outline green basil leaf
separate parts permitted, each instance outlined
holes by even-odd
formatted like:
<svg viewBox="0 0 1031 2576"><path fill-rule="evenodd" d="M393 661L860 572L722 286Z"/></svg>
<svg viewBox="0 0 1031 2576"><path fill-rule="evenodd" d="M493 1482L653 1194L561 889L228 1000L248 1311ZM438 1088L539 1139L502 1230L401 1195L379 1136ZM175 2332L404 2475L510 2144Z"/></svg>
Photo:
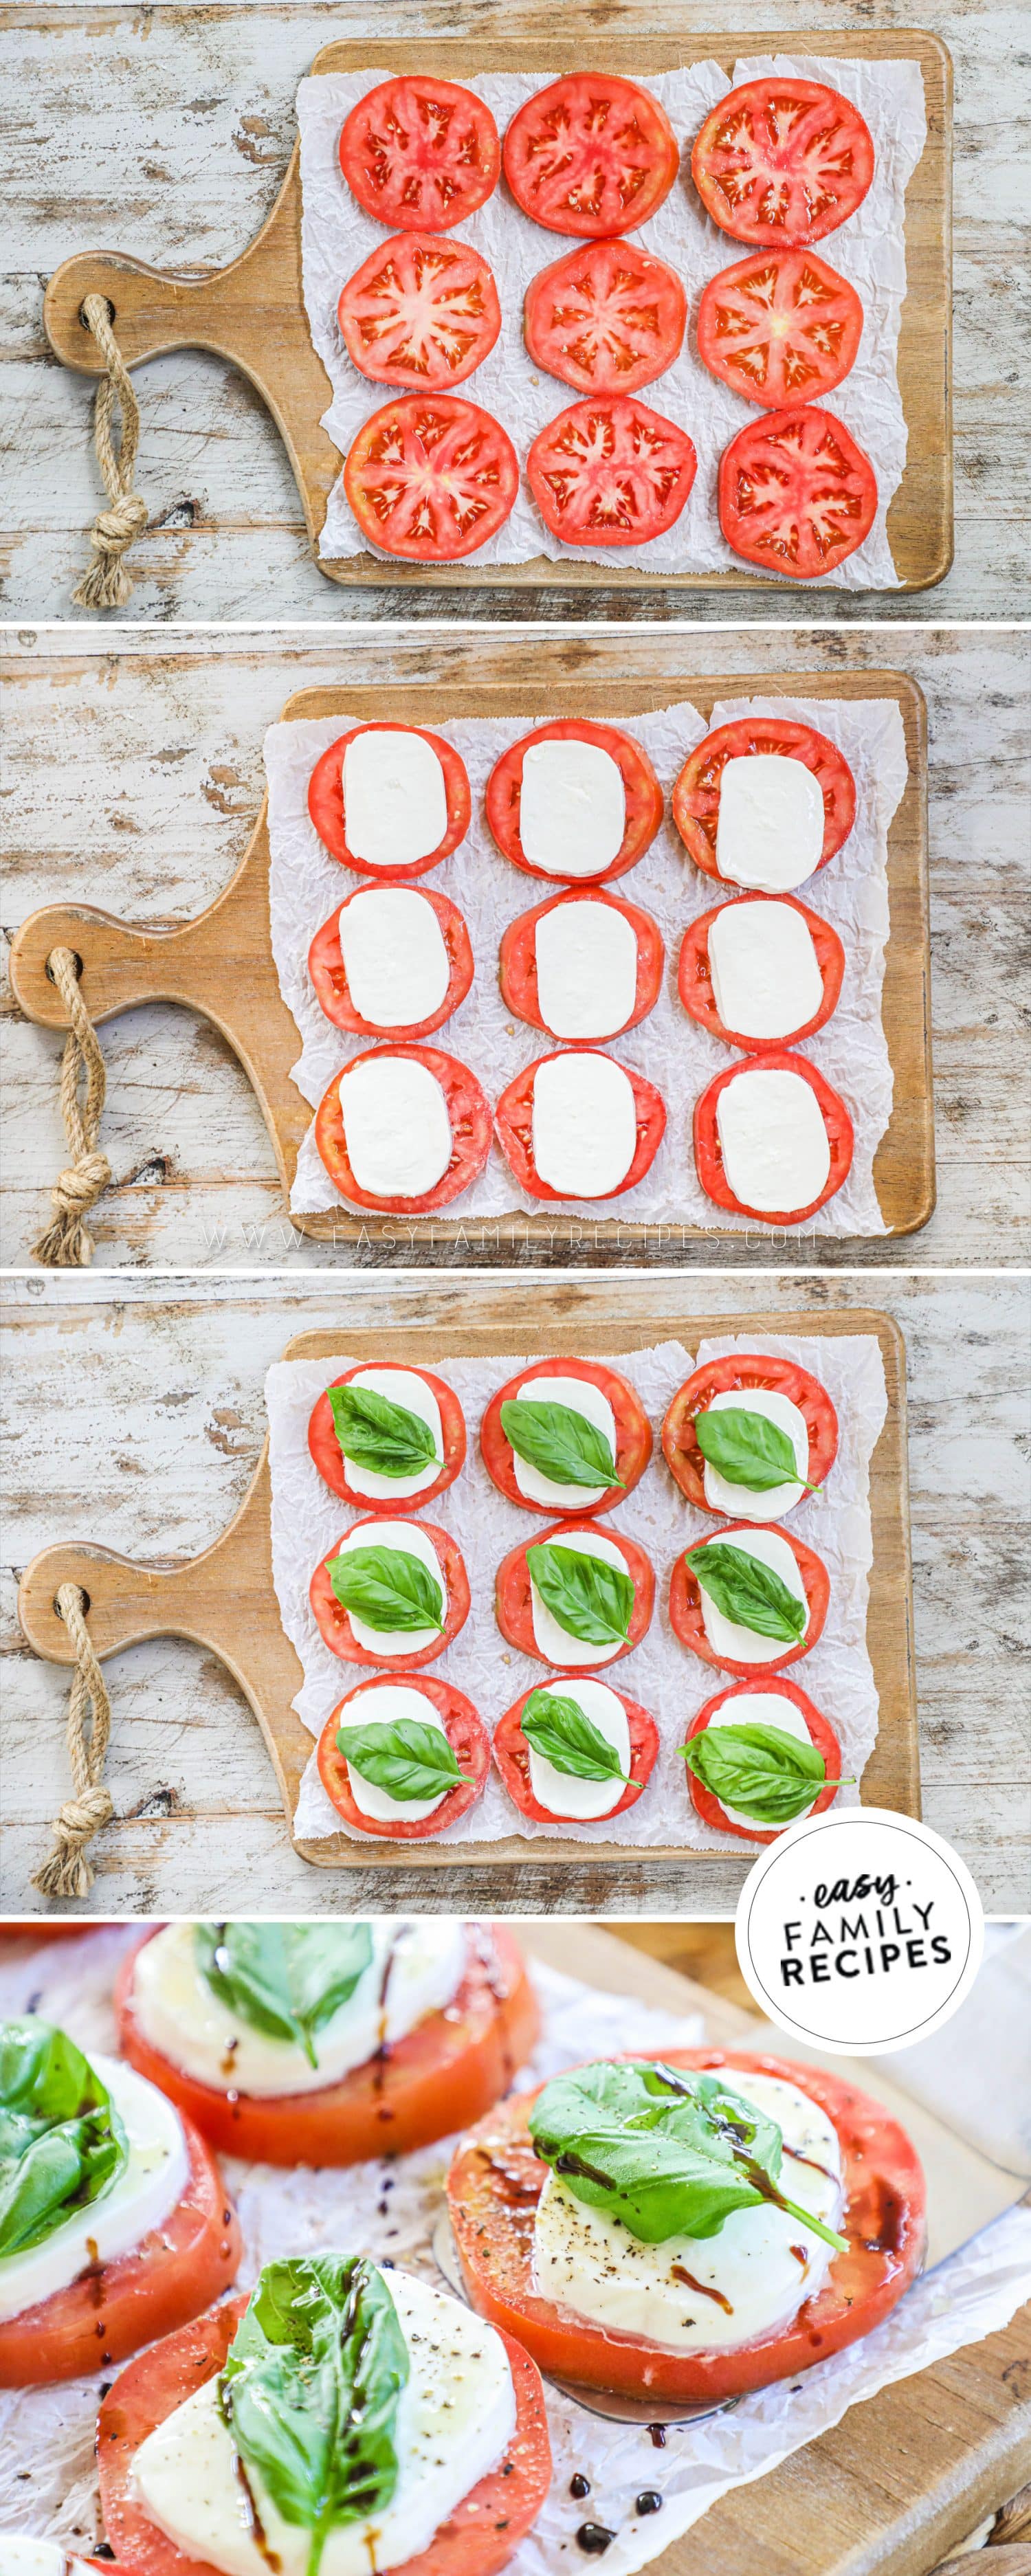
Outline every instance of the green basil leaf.
<svg viewBox="0 0 1031 2576"><path fill-rule="evenodd" d="M561 1627L580 1641L604 1645L626 1641L635 1601L635 1587L629 1573L599 1557L590 1556L552 1541L530 1545L525 1553L532 1584Z"/></svg>
<svg viewBox="0 0 1031 2576"><path fill-rule="evenodd" d="M695 1434L703 1457L730 1483L755 1492L764 1492L786 1483L801 1483L805 1490L816 1493L820 1489L799 1474L793 1444L782 1428L761 1414L736 1405L716 1410L703 1410L694 1419Z"/></svg>
<svg viewBox="0 0 1031 2576"><path fill-rule="evenodd" d="M523 1708L519 1728L529 1744L563 1774L595 1781L627 1778L615 1749L573 1699L540 1688L532 1691Z"/></svg>
<svg viewBox="0 0 1031 2576"><path fill-rule="evenodd" d="M272 1921L198 1922L194 1935L197 1965L214 1994L253 2029L301 2047L312 2067L319 2063L315 2043L317 2034L354 1992L373 1955L369 1925L359 1921L311 1925Z"/></svg>
<svg viewBox="0 0 1031 2576"><path fill-rule="evenodd" d="M355 1724L337 1729L336 1746L361 1777L386 1790L393 1798L405 1802L433 1797L463 1781L469 1783L471 1775L462 1775L448 1738L430 1723L404 1718L385 1726Z"/></svg>
<svg viewBox="0 0 1031 2576"><path fill-rule="evenodd" d="M445 1603L443 1584L434 1578L420 1558L406 1551L372 1543L340 1554L328 1566L333 1592L349 1612L354 1612L373 1630L405 1632L443 1628Z"/></svg>
<svg viewBox="0 0 1031 2576"><path fill-rule="evenodd" d="M563 1403L520 1398L504 1401L500 1414L501 1426L514 1452L556 1483L597 1489L623 1485L611 1446L603 1433L579 1411Z"/></svg>
<svg viewBox="0 0 1031 2576"><path fill-rule="evenodd" d="M685 1563L725 1617L757 1634L785 1642L797 1642L805 1632L807 1621L806 1605L794 1595L769 1566L740 1546L719 1540L698 1543L685 1554Z"/></svg>
<svg viewBox="0 0 1031 2576"><path fill-rule="evenodd" d="M775 1727L755 1722L721 1726L707 1726L678 1749L697 1778L724 1804L762 1824L785 1824L801 1814L827 1784L825 1760L811 1741L804 1742ZM836 1780L834 1787L852 1784Z"/></svg>
<svg viewBox="0 0 1031 2576"><path fill-rule="evenodd" d="M361 1466L394 1479L413 1476L430 1464L442 1466L429 1425L419 1415L372 1389L351 1384L332 1386L327 1390L337 1439L344 1457Z"/></svg>
<svg viewBox="0 0 1031 2576"><path fill-rule="evenodd" d="M268 2264L262 2271L219 2378L219 2407L245 2473L255 2473L284 2521L311 2534L306 2576L317 2576L327 2537L334 2529L384 2513L397 2485L396 2423L399 2399L409 2377L408 2348L384 2274L367 2259L327 2254Z"/></svg>
<svg viewBox="0 0 1031 2576"><path fill-rule="evenodd" d="M41 2243L75 2212L93 2204L108 2192L129 2161L124 2128L107 2089L86 2058L66 2034L34 2016L0 2023L0 2257L14 2255Z"/></svg>

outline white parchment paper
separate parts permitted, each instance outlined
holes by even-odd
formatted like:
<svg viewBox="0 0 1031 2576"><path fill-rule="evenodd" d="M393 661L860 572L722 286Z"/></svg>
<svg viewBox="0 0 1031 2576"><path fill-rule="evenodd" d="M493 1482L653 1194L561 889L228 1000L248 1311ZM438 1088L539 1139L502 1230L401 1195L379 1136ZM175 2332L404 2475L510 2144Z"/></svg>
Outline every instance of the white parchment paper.
<svg viewBox="0 0 1031 2576"><path fill-rule="evenodd" d="M844 422L875 465L879 508L868 538L842 565L806 587L884 588L898 585L886 531L887 509L901 479L908 443L895 366L905 284L904 191L927 141L922 77L916 61L852 61L779 55L741 58L730 79L715 62L704 62L649 77L647 87L663 104L682 147L682 172L662 207L633 237L678 270L688 294L689 320L681 355L639 398L650 408L688 429L698 453L698 470L687 504L672 529L645 547L566 547L546 529L524 480L507 523L468 560L475 566L576 557L614 568L690 574L730 569L752 574L722 537L715 504L720 454L757 409L710 374L696 353L698 299L707 280L748 253L705 216L690 179L691 144L710 109L737 83L773 72L823 81L856 102L871 131L877 160L871 188L856 214L818 246L821 255L854 285L864 306L865 326L856 365L823 406ZM366 381L346 353L336 315L341 288L388 233L354 199L339 170L338 141L344 119L359 99L389 74L372 68L358 73L319 75L302 80L297 94L301 151L303 292L314 344L330 378L334 396L322 424L344 456L365 420L392 398L389 388ZM523 296L532 278L574 246L522 215L502 177L491 199L458 230L493 269L502 308L502 330L492 352L457 391L498 419L513 441L522 467L536 433L580 396L534 366L522 337ZM340 478L330 495L319 553L333 559L376 552L353 517ZM502 135L515 112L549 76L490 74L466 83L490 106Z"/></svg>
<svg viewBox="0 0 1031 2576"><path fill-rule="evenodd" d="M801 900L835 926L846 949L846 971L838 1007L825 1027L800 1047L844 1098L854 1121L856 1152L847 1181L815 1218L784 1230L796 1235L870 1236L886 1232L872 1178L875 1153L891 1117L892 1072L880 1014L888 929L887 834L907 782L907 763L901 714L895 700L816 700L754 696L717 702L708 725L689 700L635 717L621 726L647 750L668 800L683 761L708 730L745 716L779 714L813 726L839 745L853 772L857 791L856 825L840 853L799 890ZM612 1201L541 1202L519 1188L496 1141L482 1175L443 1214L460 1219L543 1211L769 1234L759 1222L716 1210L698 1182L691 1141L694 1102L732 1052L687 1016L677 996L679 947L690 922L732 895L702 873L689 858L667 811L651 849L614 887L657 919L668 957L660 999L647 1019L603 1049L657 1085L667 1107L667 1131L650 1170L635 1188ZM487 778L503 750L549 717L544 702L536 718L454 718L437 727L466 763L472 790L472 820L464 843L423 881L455 900L469 928L477 970L470 993L429 1043L456 1055L477 1075L492 1107L517 1073L557 1043L508 1015L496 978L500 939L509 922L563 888L526 875L501 857L482 809ZM329 856L310 821L306 802L311 771L322 751L361 718L344 715L276 723L263 742L269 795L271 939L281 990L304 1044L291 1078L314 1108L343 1064L375 1042L340 1030L323 1015L307 971L308 950L315 932L362 879ZM291 1209L308 1214L339 1209L343 1203L318 1154L311 1128L302 1143L291 1195Z"/></svg>

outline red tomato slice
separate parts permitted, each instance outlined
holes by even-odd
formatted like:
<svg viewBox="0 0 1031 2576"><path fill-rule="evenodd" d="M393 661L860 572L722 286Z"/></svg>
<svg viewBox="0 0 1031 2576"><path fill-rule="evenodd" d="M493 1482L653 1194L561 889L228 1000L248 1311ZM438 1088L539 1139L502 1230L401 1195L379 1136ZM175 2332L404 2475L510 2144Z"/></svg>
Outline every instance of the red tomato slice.
<svg viewBox="0 0 1031 2576"><path fill-rule="evenodd" d="M809 405L773 413L747 424L723 452L717 485L720 526L729 546L745 560L795 579L809 580L832 572L863 544L875 520L878 496L872 462L834 415Z"/></svg>
<svg viewBox="0 0 1031 2576"><path fill-rule="evenodd" d="M706 1501L703 1459L694 1429L698 1414L710 1407L715 1394L751 1390L781 1393L804 1414L809 1434L808 1481L819 1486L825 1482L836 1457L838 1445L838 1420L832 1401L820 1381L795 1363L766 1354L736 1353L726 1358L708 1361L697 1368L672 1399L662 1427L662 1448L671 1473L691 1506L723 1519L724 1513Z"/></svg>
<svg viewBox="0 0 1031 2576"><path fill-rule="evenodd" d="M472 1776L448 1792L433 1815L417 1820L406 1820L402 1809L387 1823L364 1814L352 1795L346 1759L335 1742L339 1725L362 1722L360 1708L351 1711L351 1704L367 1684L358 1684L334 1709L323 1730L317 1749L318 1772L332 1803L348 1825L365 1834L402 1841L433 1838L460 1819L480 1798L490 1769L490 1738L472 1702L452 1685L420 1675L417 1686L432 1700L443 1722L448 1741L462 1771ZM407 1676L392 1669L389 1678L395 1682Z"/></svg>
<svg viewBox="0 0 1031 2576"><path fill-rule="evenodd" d="M762 1689L791 1703L805 1722L809 1734L826 1767L827 1782L810 1809L811 1816L822 1813L833 1803L841 1775L841 1747L832 1727L808 1696L794 1682L773 1676L761 1685ZM689 1794L696 1810L704 1823L723 1833L763 1845L776 1841L784 1827L768 1830L756 1825L731 1820L720 1801L685 1764ZM687 1741L706 1729L715 1714L741 1695L737 1685L709 1699L687 1728Z"/></svg>
<svg viewBox="0 0 1031 2576"><path fill-rule="evenodd" d="M185 2113L220 2151L279 2166L343 2167L390 2153L411 2153L481 2116L506 2089L531 2052L539 2032L539 2010L516 1942L505 1925L474 1923L467 1927L467 1959L462 1981L447 2008L430 2014L402 2038L334 2083L305 2094L261 2098L213 2088L186 2074L144 2040L135 2017L133 1990L138 1943L120 1970L115 1996L122 2053Z"/></svg>
<svg viewBox="0 0 1031 2576"><path fill-rule="evenodd" d="M134 2250L88 2270L64 2289L0 2323L0 2387L34 2386L77 2377L126 2359L144 2344L185 2324L232 2284L242 2257L242 2240L237 2218L207 2143L189 2121L185 2123L190 2172L183 2197L160 2227L150 2230Z"/></svg>
<svg viewBox="0 0 1031 2576"><path fill-rule="evenodd" d="M341 1195L359 1207L401 1214L428 1213L451 1202L468 1188L484 1167L490 1150L491 1120L488 1103L477 1079L455 1056L422 1045L397 1043L355 1056L330 1085L315 1117L315 1144L326 1169ZM448 1169L433 1189L414 1197L384 1198L362 1191L355 1180L348 1154L338 1089L344 1073L373 1054L411 1056L426 1066L442 1088L451 1122L453 1146Z"/></svg>
<svg viewBox="0 0 1031 2576"><path fill-rule="evenodd" d="M619 767L623 780L626 820L623 840L615 858L594 877L577 879L577 891L605 883L631 869L650 846L663 819L663 792L649 758L633 737L611 726L567 718L540 726L511 746L500 757L489 776L485 793L486 818L496 844L504 856L525 872L554 884L555 879L526 857L520 835L520 807L524 756L530 747L544 740L578 740L606 751Z"/></svg>
<svg viewBox="0 0 1031 2576"><path fill-rule="evenodd" d="M529 1746L521 1730L521 1713L537 1684L522 1694L498 1722L493 1738L493 1757L505 1788L520 1811L534 1822L555 1823L553 1812L542 1806L533 1794L530 1784ZM655 1721L642 1706L619 1693L627 1716L630 1740L630 1776L619 1802L600 1818L580 1820L585 1831L596 1826L603 1832L613 1819L638 1801L650 1778L658 1754L660 1739ZM565 1679L576 1681L578 1675L555 1676L554 1689L560 1693Z"/></svg>
<svg viewBox="0 0 1031 2576"><path fill-rule="evenodd" d="M591 1529L590 1518L583 1516L564 1520L533 1534L511 1551L499 1567L496 1579L495 1606L498 1624L507 1644L539 1661L549 1660L541 1655L534 1638L530 1576L526 1558L527 1547L552 1542L562 1544L572 1532ZM627 1641L615 1655L599 1659L598 1664L577 1665L577 1673L584 1675L608 1668L634 1649L650 1626L654 1605L655 1580L652 1565L644 1550L622 1533L609 1532L605 1534L618 1545L635 1588L635 1597Z"/></svg>
<svg viewBox="0 0 1031 2576"><path fill-rule="evenodd" d="M441 1566L446 1596L445 1619L439 1638L418 1652L405 1652L394 1657L364 1648L356 1642L349 1613L334 1593L328 1569L344 1542L358 1530L367 1530L369 1546L378 1544L379 1518L372 1516L352 1524L316 1568L308 1591L312 1610L324 1641L331 1651L347 1661L369 1667L388 1667L396 1673L402 1666L411 1671L435 1661L459 1633L469 1615L471 1595L464 1561L456 1543L441 1526L422 1520L412 1523L432 1544ZM392 1516L399 1521L409 1516L398 1508Z"/></svg>
<svg viewBox="0 0 1031 2576"><path fill-rule="evenodd" d="M527 1068L511 1082L497 1102L494 1131L517 1184L537 1198L549 1202L561 1201L561 1194L540 1179L533 1159L533 1087L538 1064L553 1060L548 1055ZM666 1112L660 1093L629 1066L622 1067L634 1092L637 1115L637 1145L631 1166L618 1188L582 1204L596 1204L624 1194L636 1186L651 1166L665 1130Z"/></svg>
<svg viewBox="0 0 1031 2576"><path fill-rule="evenodd" d="M686 293L675 270L633 241L605 239L583 243L532 279L524 297L524 335L529 354L537 365L583 394L633 393L662 374L679 354L686 325Z"/></svg>
<svg viewBox="0 0 1031 2576"><path fill-rule="evenodd" d="M494 277L486 260L467 243L431 232L402 232L374 250L344 286L338 304L339 329L352 361L367 379L401 389L447 390L464 381L486 357L500 335L501 311Z"/></svg>
<svg viewBox="0 0 1031 2576"><path fill-rule="evenodd" d="M348 501L363 534L386 554L419 562L450 562L475 552L508 520L519 488L519 468L515 450L505 430L488 413L463 398L443 393L403 395L373 414L359 430L346 459L343 478Z"/></svg>
<svg viewBox="0 0 1031 2576"><path fill-rule="evenodd" d="M664 2061L680 2069L723 2070L732 2086L735 2072L767 2074L798 2086L829 2115L840 2140L846 2205L839 2232L848 2237L848 2252L834 2257L821 2289L801 2306L793 2320L743 2346L687 2354L602 2328L554 2306L533 2290L533 2213L548 2170L535 2155L527 2124L535 2092L513 2097L460 2143L447 2180L451 2221L470 2297L477 2311L504 2331L514 2333L547 2374L584 2386L711 2405L795 2375L870 2333L894 2307L919 2270L924 2253L926 2189L918 2158L906 2134L876 2100L823 2069L744 2051L664 2049Z"/></svg>
<svg viewBox="0 0 1031 2576"><path fill-rule="evenodd" d="M341 1450L334 1425L328 1390L319 1397L310 1417L308 1443L313 1463L327 1485L347 1502L355 1505L367 1515L417 1511L430 1504L456 1480L466 1456L466 1428L462 1408L452 1389L434 1373L407 1360L402 1365L423 1380L437 1401L441 1423L443 1466L437 1479L413 1495L378 1499L352 1490L348 1481L348 1463ZM362 1361L330 1382L335 1386L347 1385L371 1364Z"/></svg>
<svg viewBox="0 0 1031 2576"><path fill-rule="evenodd" d="M504 1384L492 1397L481 1424L480 1443L484 1463L494 1485L509 1500L524 1510L539 1513L546 1508L532 1502L520 1491L516 1479L513 1452L501 1424L502 1405L515 1398L527 1381L553 1377L574 1378L597 1386L612 1408L616 1429L615 1457L621 1484L609 1488L597 1504L580 1506L581 1517L593 1517L614 1507L635 1487L650 1459L653 1444L651 1427L632 1385L603 1362L561 1357L533 1362Z"/></svg>
<svg viewBox="0 0 1031 2576"><path fill-rule="evenodd" d="M439 923L450 970L447 990L438 1011L419 1023L392 1026L370 1022L359 1014L351 999L340 941L340 915L369 888L365 885L354 890L317 933L309 951L308 970L322 1010L331 1022L349 1031L368 1036L417 1039L434 1032L454 1013L471 987L474 973L474 960L466 922L457 905L434 889L418 888L420 898L432 909Z"/></svg>
<svg viewBox="0 0 1031 2576"><path fill-rule="evenodd" d="M711 279L702 292L697 327L699 354L707 369L750 402L776 409L822 399L842 381L856 361L863 328L863 306L854 288L811 250L783 249L757 252Z"/></svg>
<svg viewBox="0 0 1031 2576"><path fill-rule="evenodd" d="M502 162L510 190L524 213L547 229L580 238L619 235L648 220L666 198L679 169L679 148L665 110L648 91L616 75L571 73L535 94L514 116L505 133Z"/></svg>
<svg viewBox="0 0 1031 2576"><path fill-rule="evenodd" d="M536 929L539 919L557 909L589 900L621 913L629 923L637 943L637 975L633 1010L618 1030L604 1032L605 1037L617 1036L649 1015L659 998L666 955L658 925L649 914L617 897L606 895L588 883L582 891L566 890L518 917L504 932L500 948L500 985L503 1000L512 1012L527 1023L552 1035L540 1013L536 953Z"/></svg>
<svg viewBox="0 0 1031 2576"><path fill-rule="evenodd" d="M681 1643L711 1667L760 1684L766 1674L777 1674L804 1657L818 1641L824 1627L830 1596L830 1578L822 1559L781 1524L755 1524L735 1521L713 1535L738 1540L753 1530L774 1530L792 1549L807 1598L809 1621L804 1637L767 1662L754 1663L717 1654L706 1635L699 1582L683 1552L676 1561L670 1581L669 1608L670 1621Z"/></svg>
<svg viewBox="0 0 1031 2576"><path fill-rule="evenodd" d="M321 755L312 773L308 794L308 812L314 828L330 855L363 876L394 882L424 874L452 852L466 836L471 818L471 790L464 762L445 738L429 729L388 723L365 723L352 728ZM347 747L357 735L370 732L416 733L431 746L443 770L448 818L444 835L436 849L425 857L391 869L371 869L367 861L356 858L348 847L343 800L343 765Z"/></svg>
<svg viewBox="0 0 1031 2576"><path fill-rule="evenodd" d="M676 780L672 800L673 821L695 864L718 883L725 884L716 863L716 842L722 772L729 760L758 754L787 756L803 762L817 779L823 797L825 817L824 839L818 868L826 865L846 841L855 821L856 789L852 773L838 746L814 729L787 717L756 716L739 720L712 730L688 757Z"/></svg>
<svg viewBox="0 0 1031 2576"><path fill-rule="evenodd" d="M802 915L812 940L823 983L823 998L816 1015L785 1035L771 1039L756 1038L727 1029L719 1017L711 975L708 945L709 930L723 906L713 908L691 922L682 942L678 970L678 994L687 1013L714 1036L756 1057L789 1049L824 1026L838 1006L845 966L845 951L837 932L823 918L789 895L771 897L756 893L741 893L735 900L741 904L774 900Z"/></svg>
<svg viewBox="0 0 1031 2576"><path fill-rule="evenodd" d="M818 241L841 225L863 203L874 173L874 147L868 127L853 102L822 83L779 74L741 84L721 100L705 121L694 144L691 161L693 180L707 212L721 229L737 240L768 246Z"/></svg>
<svg viewBox="0 0 1031 2576"><path fill-rule="evenodd" d="M399 76L369 90L348 115L339 138L339 160L344 179L365 211L388 226L437 234L448 230L473 214L492 194L500 173L500 142L494 118L482 99L464 86L432 76Z"/></svg>
<svg viewBox="0 0 1031 2576"><path fill-rule="evenodd" d="M686 431L643 405L635 396L607 394L569 406L539 432L529 450L526 469L531 490L548 530L569 546L645 546L674 525L686 504L697 469L696 449Z"/></svg>
<svg viewBox="0 0 1031 2576"><path fill-rule="evenodd" d="M801 1224L815 1214L842 1187L852 1163L854 1136L852 1121L845 1103L808 1059L785 1051L763 1055L763 1070L790 1070L805 1080L816 1095L828 1134L830 1150L830 1171L820 1196L803 1209L781 1212L755 1211L736 1198L726 1181L717 1123L717 1101L722 1090L748 1068L732 1064L714 1078L696 1104L694 1115L694 1152L699 1181L707 1196L722 1208L755 1218L764 1227Z"/></svg>

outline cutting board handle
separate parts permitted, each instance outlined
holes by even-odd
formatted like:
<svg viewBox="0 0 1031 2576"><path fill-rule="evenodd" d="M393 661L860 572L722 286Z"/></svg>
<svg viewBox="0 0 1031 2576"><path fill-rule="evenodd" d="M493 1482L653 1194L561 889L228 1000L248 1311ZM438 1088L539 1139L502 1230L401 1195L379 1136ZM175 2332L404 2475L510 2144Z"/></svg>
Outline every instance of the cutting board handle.
<svg viewBox="0 0 1031 2576"><path fill-rule="evenodd" d="M84 298L92 292L107 297L113 329L123 358L130 368L158 353L182 346L220 346L218 284L226 272L213 270L184 275L155 269L125 254L101 251L76 255L63 262L49 281L44 300L44 324L52 349L60 361L80 373L96 376L104 371L104 360L83 315Z"/></svg>
<svg viewBox="0 0 1031 2576"><path fill-rule="evenodd" d="M27 1567L19 1589L18 1607L21 1624L29 1645L45 1660L69 1666L75 1662L75 1648L56 1604L59 1586L71 1582L87 1596L86 1618L95 1653L102 1659L140 1641L191 1627L194 1602L194 1567L192 1563L140 1565L102 1548L73 1542L44 1549Z"/></svg>
<svg viewBox="0 0 1031 2576"><path fill-rule="evenodd" d="M92 907L77 905L49 906L29 916L15 934L11 947L10 978L16 999L28 1018L41 1025L58 1030L68 1025L64 1003L47 969L47 959L56 947L65 946L81 960L80 991L94 1024L118 1011L156 998L194 1002L196 987L191 978L191 963L195 958L199 923L190 922L166 931L137 928Z"/></svg>

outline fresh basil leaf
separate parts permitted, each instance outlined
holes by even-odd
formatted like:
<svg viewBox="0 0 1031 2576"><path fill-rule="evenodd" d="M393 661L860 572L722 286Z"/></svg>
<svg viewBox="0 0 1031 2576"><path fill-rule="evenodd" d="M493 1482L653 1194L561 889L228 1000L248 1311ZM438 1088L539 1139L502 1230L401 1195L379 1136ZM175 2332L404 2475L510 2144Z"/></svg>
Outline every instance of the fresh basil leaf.
<svg viewBox="0 0 1031 2576"><path fill-rule="evenodd" d="M373 1389L352 1384L331 1386L327 1391L337 1438L343 1456L361 1466L394 1479L413 1476L430 1464L442 1466L429 1425L417 1414Z"/></svg>
<svg viewBox="0 0 1031 2576"><path fill-rule="evenodd" d="M77 2211L93 2204L108 2192L128 2162L128 2145L123 2125L104 2083L66 2033L34 2016L0 2023L0 2257L13 2255L41 2243Z"/></svg>
<svg viewBox="0 0 1031 2576"><path fill-rule="evenodd" d="M388 1725L342 1726L336 1736L337 1747L359 1775L403 1802L433 1797L463 1781L469 1784L471 1775L462 1774L448 1739L440 1730L419 1720L399 1719Z"/></svg>
<svg viewBox="0 0 1031 2576"><path fill-rule="evenodd" d="M719 1540L699 1542L685 1554L685 1563L725 1617L757 1634L786 1642L795 1642L804 1634L807 1623L806 1605L794 1595L769 1566L743 1548Z"/></svg>
<svg viewBox="0 0 1031 2576"><path fill-rule="evenodd" d="M583 1414L564 1403L520 1398L504 1401L500 1414L501 1426L514 1452L559 1485L575 1485L596 1489L623 1485L610 1444L604 1434Z"/></svg>
<svg viewBox="0 0 1031 2576"><path fill-rule="evenodd" d="M765 1492L785 1483L798 1483L812 1493L820 1489L799 1474L794 1447L784 1430L762 1414L736 1406L702 1411L694 1419L695 1434L703 1457L730 1483L755 1492Z"/></svg>
<svg viewBox="0 0 1031 2576"><path fill-rule="evenodd" d="M764 1825L785 1824L802 1813L827 1784L825 1761L812 1741L802 1742L780 1729L757 1722L706 1727L678 1749L695 1776L725 1805ZM851 1785L839 1780L829 1785Z"/></svg>
<svg viewBox="0 0 1031 2576"><path fill-rule="evenodd" d="M284 2521L311 2534L306 2576L316 2576L330 2531L384 2513L394 2496L398 2473L396 2426L399 2399L409 2377L408 2348L384 2274L367 2259L326 2254L269 2264L263 2270L229 2352L218 2386L220 2410L245 2472L255 2473Z"/></svg>
<svg viewBox="0 0 1031 2576"><path fill-rule="evenodd" d="M533 1691L525 1703L520 1720L520 1730L527 1742L562 1774L588 1780L627 1779L615 1749L573 1699L541 1688Z"/></svg>
<svg viewBox="0 0 1031 2576"><path fill-rule="evenodd" d="M420 1558L403 1550L372 1544L344 1552L331 1561L328 1569L334 1593L348 1611L355 1613L372 1629L384 1632L443 1628L445 1602L443 1584L434 1578Z"/></svg>
<svg viewBox="0 0 1031 2576"><path fill-rule="evenodd" d="M635 1586L628 1572L599 1557L591 1556L549 1540L527 1547L526 1560L533 1585L561 1627L579 1640L604 1646L627 1639L635 1598Z"/></svg>
<svg viewBox="0 0 1031 2576"><path fill-rule="evenodd" d="M317 2034L354 1992L373 1955L369 1925L359 1922L310 1925L271 1921L199 1922L195 1928L195 1955L199 1969L214 1994L247 2024L265 2034L301 2046L311 2066L319 2064L315 2042Z"/></svg>

